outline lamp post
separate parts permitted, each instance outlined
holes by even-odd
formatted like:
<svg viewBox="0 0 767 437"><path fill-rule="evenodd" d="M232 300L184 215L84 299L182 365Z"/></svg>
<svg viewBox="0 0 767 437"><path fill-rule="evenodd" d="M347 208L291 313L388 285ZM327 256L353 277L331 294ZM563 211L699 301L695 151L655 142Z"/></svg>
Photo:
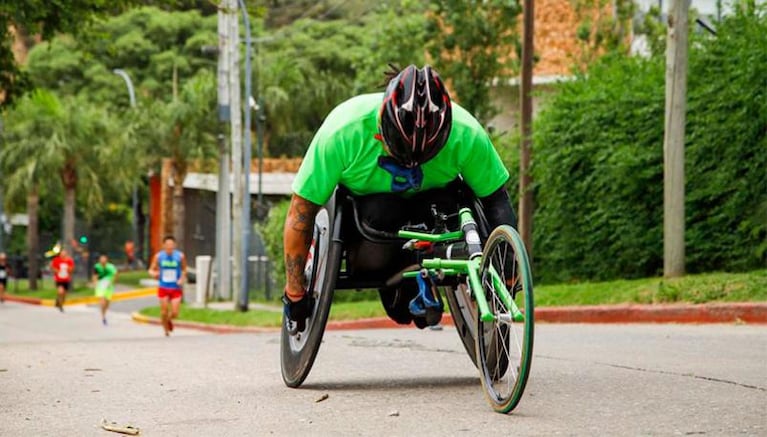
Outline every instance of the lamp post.
<svg viewBox="0 0 767 437"><path fill-rule="evenodd" d="M138 254L137 259L141 260L143 253L143 242L139 241L138 220L138 199L137 184L134 183L132 194L132 208L133 212L132 217L133 239L137 247L137 252ZM123 78L128 89L131 109L136 108L136 102L134 88L130 77L127 72L121 69L114 69L113 73Z"/></svg>
<svg viewBox="0 0 767 437"><path fill-rule="evenodd" d="M251 47L252 43L249 17L244 0L238 0L242 14L246 41L245 64L245 96L246 100L245 111L245 123L243 131L244 138L243 163L243 175L245 183L243 196L242 217L243 226L242 235L241 284L239 307L240 311L248 311L249 302L248 254L249 250L250 228L250 210L251 206L250 191L251 134L251 109L250 105L251 97Z"/></svg>

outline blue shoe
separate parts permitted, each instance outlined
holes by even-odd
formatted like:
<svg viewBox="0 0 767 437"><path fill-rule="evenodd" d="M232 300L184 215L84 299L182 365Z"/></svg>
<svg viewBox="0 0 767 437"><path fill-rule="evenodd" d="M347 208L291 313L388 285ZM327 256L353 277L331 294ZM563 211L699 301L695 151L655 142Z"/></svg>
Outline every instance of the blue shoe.
<svg viewBox="0 0 767 437"><path fill-rule="evenodd" d="M431 326L438 324L441 320L444 309L442 302L435 290L433 290L431 279L427 282L423 275L416 276L419 292L417 296L411 300L409 307L410 313L417 317L422 317L426 319L425 325ZM420 323L416 325L421 328Z"/></svg>

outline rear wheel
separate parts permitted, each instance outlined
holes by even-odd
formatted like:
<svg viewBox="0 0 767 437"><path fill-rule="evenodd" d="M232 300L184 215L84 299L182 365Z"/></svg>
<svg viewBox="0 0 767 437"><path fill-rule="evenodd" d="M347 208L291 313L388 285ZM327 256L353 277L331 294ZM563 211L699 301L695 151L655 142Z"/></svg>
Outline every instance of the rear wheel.
<svg viewBox="0 0 767 437"><path fill-rule="evenodd" d="M480 278L487 303L493 318L487 322L478 318L477 330L483 334L477 337L476 350L482 383L487 399L495 411L507 414L517 405L523 393L529 374L532 359L534 324L534 313L532 276L526 252L521 239L515 230L508 226L500 226L492 232L484 249L480 269Z"/></svg>
<svg viewBox="0 0 767 437"><path fill-rule="evenodd" d="M307 321L306 330L296 333L294 324L283 315L281 338L281 372L285 384L290 387L299 387L308 375L312 367L321 343L331 304L341 257L341 244L332 242L334 198L319 211L315 219L314 233L305 269L307 289L314 299L314 309Z"/></svg>

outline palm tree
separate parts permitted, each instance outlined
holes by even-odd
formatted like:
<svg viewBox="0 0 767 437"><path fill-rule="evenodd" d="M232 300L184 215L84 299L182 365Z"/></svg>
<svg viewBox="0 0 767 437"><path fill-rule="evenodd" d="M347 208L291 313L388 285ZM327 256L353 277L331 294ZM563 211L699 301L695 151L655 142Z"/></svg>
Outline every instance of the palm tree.
<svg viewBox="0 0 767 437"><path fill-rule="evenodd" d="M183 242L185 237L183 182L192 163L217 157L218 149L215 140L215 133L217 128L216 107L216 86L213 75L203 71L184 84L179 95L170 102L156 101L139 114L140 118L134 127L134 140L142 145L143 155L150 167L158 167L162 159L167 158L171 159L173 186L173 225L166 228L166 233L172 233L179 242Z"/></svg>
<svg viewBox="0 0 767 437"><path fill-rule="evenodd" d="M6 114L5 125L2 135L3 140L0 147L0 168L4 174L8 199L12 201L26 194L26 208L29 220L27 228L26 239L28 262L29 288L36 291L40 265L38 261L39 249L38 211L41 186L51 182L52 168L47 166L50 163L38 157L54 139L54 134L58 121L62 116L63 109L58 99L49 92L38 90L20 100L15 107Z"/></svg>
<svg viewBox="0 0 767 437"><path fill-rule="evenodd" d="M85 210L91 213L100 208L103 203L102 175L105 161L103 157L110 144L114 141L112 137L113 126L108 112L81 99L63 101L63 115L54 133L54 138L42 152L41 159L57 170L64 189L63 243L68 247L74 240L76 195L78 188L82 189L88 208Z"/></svg>
<svg viewBox="0 0 767 437"><path fill-rule="evenodd" d="M24 99L8 114L8 128L0 160L9 173L9 189L10 193L27 192L27 207L30 223L27 230L30 270L30 279L35 278L38 267L36 254L39 250L38 209L41 187L54 183L54 174L60 180L64 193L63 229L62 244L71 251L74 238L77 189L81 189L82 198L88 206L86 212L93 215L103 204L102 185L105 180L116 181L123 180L122 173L109 164L112 160L106 159L122 137L113 133L114 127L107 112L83 100L61 100L46 90L37 90Z"/></svg>

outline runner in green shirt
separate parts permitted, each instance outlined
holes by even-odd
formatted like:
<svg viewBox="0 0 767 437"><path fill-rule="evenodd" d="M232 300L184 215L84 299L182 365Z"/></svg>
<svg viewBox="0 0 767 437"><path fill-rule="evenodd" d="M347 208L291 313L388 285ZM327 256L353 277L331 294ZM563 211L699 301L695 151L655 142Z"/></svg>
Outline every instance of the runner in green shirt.
<svg viewBox="0 0 767 437"><path fill-rule="evenodd" d="M115 282L118 275L118 269L111 263L109 263L107 255L101 255L98 262L94 267L92 280L95 284L95 295L101 298L101 312L103 326L107 325L106 313L113 296Z"/></svg>
<svg viewBox="0 0 767 437"><path fill-rule="evenodd" d="M285 313L303 331L306 319L311 313L312 303L305 291L304 270L316 214L338 185L344 186L355 196L363 219L381 229L397 226L430 215L429 205L454 193L448 188L458 180L480 199L491 227L503 224L516 225L516 218L504 187L509 175L481 124L467 111L451 101L447 91L436 72L428 66L420 69L412 65L399 72L394 72L384 93L360 95L343 102L329 114L313 138L292 186L294 192L284 229L286 284L284 297ZM407 324L414 320L419 329L426 326L423 320L413 319L406 306L418 290L411 288L402 293L381 289L381 298L389 316L398 323ZM386 269L397 255L380 247L373 251L358 247L346 247L350 258L359 252L359 268Z"/></svg>

